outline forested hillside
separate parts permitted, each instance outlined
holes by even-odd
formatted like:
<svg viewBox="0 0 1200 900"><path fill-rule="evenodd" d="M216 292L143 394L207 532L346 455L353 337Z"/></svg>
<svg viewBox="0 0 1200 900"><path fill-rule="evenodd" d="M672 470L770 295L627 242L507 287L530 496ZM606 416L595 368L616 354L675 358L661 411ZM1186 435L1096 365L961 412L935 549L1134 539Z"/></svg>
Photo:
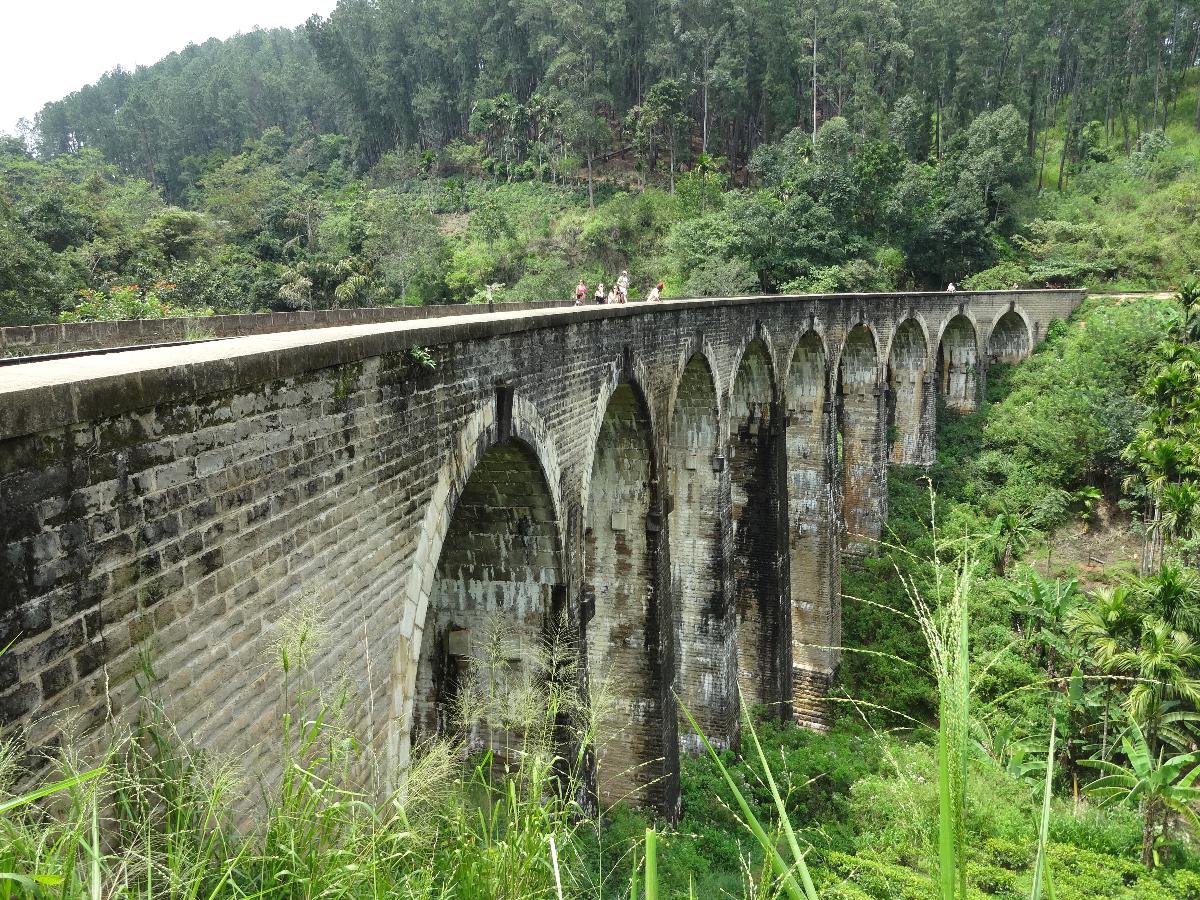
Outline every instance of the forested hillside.
<svg viewBox="0 0 1200 900"><path fill-rule="evenodd" d="M499 300L564 298L581 275L592 285L628 267L636 296L661 279L671 295L938 287L967 277L974 286L1081 283L1146 287L1175 283L1196 267L1200 104L1194 75L1200 43L1200 4L889 0L815 3L609 2L342 1L328 19L191 46L137 72L117 71L40 111L29 146L14 139L0 146L0 322L82 317L479 300L491 284Z"/></svg>

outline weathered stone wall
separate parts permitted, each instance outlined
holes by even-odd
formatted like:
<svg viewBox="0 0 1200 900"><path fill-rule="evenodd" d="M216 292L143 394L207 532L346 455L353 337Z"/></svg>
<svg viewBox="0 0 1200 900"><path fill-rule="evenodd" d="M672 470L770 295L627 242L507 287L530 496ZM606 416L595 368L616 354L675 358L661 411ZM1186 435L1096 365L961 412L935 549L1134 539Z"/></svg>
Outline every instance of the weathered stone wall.
<svg viewBox="0 0 1200 900"><path fill-rule="evenodd" d="M277 651L303 610L315 610L319 640L309 662L317 680L341 682L352 693L348 721L390 771L405 764L415 714L429 715L439 652L449 655L453 619L475 613L503 611L524 642L559 605L580 630L584 669L618 666L616 712L600 754L602 795L632 792L672 810L680 740L671 688L701 699L715 727L734 716L733 672L757 672L743 684L767 698L793 683L796 713L816 724L840 639L836 579L842 498L865 498L854 527L877 537L884 500L886 354L898 323L911 316L933 337L963 310L978 324L977 346L988 347L994 324L1013 308L1035 340L1079 301L1077 292L754 298L518 312L303 331L0 368L0 645L16 642L0 660L0 718L39 753L81 730L131 714L144 659L153 663L155 692L183 736L213 750L244 751L244 764L272 776L282 690ZM740 537L756 528L771 583L734 613ZM850 329L866 324L873 334L874 363L856 369L849 393L844 362L869 358L844 348ZM863 451L835 473L836 424L852 430ZM746 506L755 478L766 478L765 512ZM429 348L437 367L424 368L411 347ZM704 356L712 394L693 366L696 353ZM742 579L761 578L742 562Z"/></svg>
<svg viewBox="0 0 1200 900"><path fill-rule="evenodd" d="M892 339L887 366L887 420L888 462L907 465L929 465L933 459L932 432L926 426L924 414L933 380L927 374L928 341L918 321L908 317L896 330Z"/></svg>

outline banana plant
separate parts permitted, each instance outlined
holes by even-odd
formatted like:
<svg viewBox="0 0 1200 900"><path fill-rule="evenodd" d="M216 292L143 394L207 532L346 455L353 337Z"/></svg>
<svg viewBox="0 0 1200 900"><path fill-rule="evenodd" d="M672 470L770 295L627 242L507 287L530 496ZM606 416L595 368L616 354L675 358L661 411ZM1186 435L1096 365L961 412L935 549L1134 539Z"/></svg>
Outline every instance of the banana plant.
<svg viewBox="0 0 1200 900"><path fill-rule="evenodd" d="M1192 806L1200 800L1200 788L1193 785L1200 772L1200 751L1180 754L1164 759L1161 750L1157 759L1137 722L1132 722L1120 740L1128 765L1123 766L1109 760L1083 760L1081 765L1106 773L1086 786L1087 793L1098 798L1103 806L1122 804L1139 805L1143 818L1142 863L1149 869L1157 863L1156 842L1167 838L1171 813L1183 818L1194 828L1200 828L1200 818Z"/></svg>

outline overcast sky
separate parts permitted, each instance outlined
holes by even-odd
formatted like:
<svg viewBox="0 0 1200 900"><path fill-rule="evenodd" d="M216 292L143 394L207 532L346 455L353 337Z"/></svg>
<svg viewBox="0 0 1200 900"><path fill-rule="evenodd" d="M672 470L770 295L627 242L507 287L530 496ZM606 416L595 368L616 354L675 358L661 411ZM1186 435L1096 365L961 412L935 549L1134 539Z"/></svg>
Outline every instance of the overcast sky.
<svg viewBox="0 0 1200 900"><path fill-rule="evenodd" d="M119 65L129 69L154 62L171 52L212 37L225 38L257 27L297 26L314 13L329 14L337 0L0 0L4 23L0 28L0 132L15 133L19 118L31 119L44 103L63 97Z"/></svg>

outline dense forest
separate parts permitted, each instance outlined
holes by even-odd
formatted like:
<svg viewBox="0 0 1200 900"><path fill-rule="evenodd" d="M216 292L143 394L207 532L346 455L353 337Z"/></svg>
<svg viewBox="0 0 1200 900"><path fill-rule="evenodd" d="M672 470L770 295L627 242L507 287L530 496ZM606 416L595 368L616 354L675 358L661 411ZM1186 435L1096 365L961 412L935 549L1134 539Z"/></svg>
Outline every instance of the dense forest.
<svg viewBox="0 0 1200 900"><path fill-rule="evenodd" d="M343 0L328 19L191 46L135 73L119 70L44 108L23 138L0 143L0 322L82 318L480 300L491 284L498 300L565 298L580 275L593 285L629 268L636 298L661 279L669 296L940 287L952 279L980 287L1080 283L1150 288L1177 283L1195 268L1200 98L1194 75L1200 47L1200 7L1194 2L923 2L688 3L488 4Z"/></svg>

